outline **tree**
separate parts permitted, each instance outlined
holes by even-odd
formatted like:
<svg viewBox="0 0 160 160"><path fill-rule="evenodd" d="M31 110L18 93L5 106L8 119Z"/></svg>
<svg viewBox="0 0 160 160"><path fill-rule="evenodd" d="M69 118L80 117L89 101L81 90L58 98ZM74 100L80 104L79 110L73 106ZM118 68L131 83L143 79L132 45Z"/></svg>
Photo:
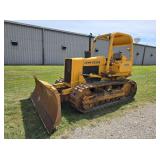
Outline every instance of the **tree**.
<svg viewBox="0 0 160 160"><path fill-rule="evenodd" d="M134 42L137 43L139 43L141 40L141 38L137 37L135 39L134 37Z"/></svg>

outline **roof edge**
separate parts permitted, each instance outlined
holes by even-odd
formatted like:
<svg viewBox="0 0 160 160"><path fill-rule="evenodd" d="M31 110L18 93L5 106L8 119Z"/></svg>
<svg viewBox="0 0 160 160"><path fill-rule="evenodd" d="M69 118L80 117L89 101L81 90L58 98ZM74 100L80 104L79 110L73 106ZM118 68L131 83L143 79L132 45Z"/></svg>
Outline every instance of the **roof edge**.
<svg viewBox="0 0 160 160"><path fill-rule="evenodd" d="M13 21L9 20L4 20L4 23L8 23L18 25L29 27L34 28L48 30L58 32L69 34L77 35L87 37L91 36L90 35L79 33L68 31L56 29L47 27L44 27L36 25L29 24L18 22ZM135 45L143 46L156 48L156 46L149 45L136 43L132 43ZM95 36L92 36L93 39Z"/></svg>
<svg viewBox="0 0 160 160"><path fill-rule="evenodd" d="M46 27L35 25L29 24L18 22L8 20L4 20L4 23L8 23L11 24L24 26L34 28L40 29L49 30L53 31L58 32L69 34L77 35L87 37L89 37L89 35L85 34L79 33L68 31L56 29L52 28Z"/></svg>
<svg viewBox="0 0 160 160"><path fill-rule="evenodd" d="M141 46L148 47L156 48L156 46L149 45L145 44L133 43L133 45L137 45Z"/></svg>

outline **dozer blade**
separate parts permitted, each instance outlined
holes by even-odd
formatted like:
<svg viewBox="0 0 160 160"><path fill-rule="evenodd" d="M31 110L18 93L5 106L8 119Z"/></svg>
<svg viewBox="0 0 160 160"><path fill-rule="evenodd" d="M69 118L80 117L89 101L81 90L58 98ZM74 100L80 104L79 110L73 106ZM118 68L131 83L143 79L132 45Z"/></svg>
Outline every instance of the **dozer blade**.
<svg viewBox="0 0 160 160"><path fill-rule="evenodd" d="M61 120L61 106L60 95L55 87L54 87L50 84L44 81L39 80L35 77L34 76L36 86L31 96L31 99L44 125L47 130L47 131L50 135L53 131L59 124Z"/></svg>

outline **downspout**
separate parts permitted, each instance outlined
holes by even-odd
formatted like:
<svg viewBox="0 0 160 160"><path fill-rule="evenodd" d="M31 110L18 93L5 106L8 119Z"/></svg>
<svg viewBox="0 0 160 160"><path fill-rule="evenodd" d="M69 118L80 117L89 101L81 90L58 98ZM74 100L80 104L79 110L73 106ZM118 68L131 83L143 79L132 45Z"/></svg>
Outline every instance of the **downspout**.
<svg viewBox="0 0 160 160"><path fill-rule="evenodd" d="M146 46L144 46L144 50L143 54L142 63L141 65L144 65L144 60L146 48Z"/></svg>
<svg viewBox="0 0 160 160"><path fill-rule="evenodd" d="M44 46L44 27L42 30L42 65L46 64L45 63L45 59Z"/></svg>

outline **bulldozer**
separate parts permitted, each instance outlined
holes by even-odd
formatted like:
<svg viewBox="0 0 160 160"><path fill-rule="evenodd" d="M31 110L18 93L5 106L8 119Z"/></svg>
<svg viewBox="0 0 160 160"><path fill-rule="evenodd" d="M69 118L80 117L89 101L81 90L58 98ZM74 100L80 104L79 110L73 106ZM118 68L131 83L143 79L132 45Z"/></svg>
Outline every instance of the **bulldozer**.
<svg viewBox="0 0 160 160"><path fill-rule="evenodd" d="M31 99L48 133L50 134L56 129L57 129L61 121L61 103L68 102L72 108L73 107L80 112L83 113L94 111L102 106L107 106L107 104L113 104L116 102L124 102L133 99L135 95L137 90L137 83L129 78L132 72L133 58L133 40L131 35L123 33L117 32L112 33L100 35L93 39L90 35L89 42L89 50L85 52L85 56L76 58L66 58L64 64L64 78L60 78L59 80L56 80L54 84L50 84L47 82L37 79L37 77L34 77L35 81L35 88L31 95ZM92 56L95 52L96 42L100 40L105 42L108 46L108 50L106 50L106 56ZM115 48L122 47L126 49L127 54L123 51L115 52Z"/></svg>

